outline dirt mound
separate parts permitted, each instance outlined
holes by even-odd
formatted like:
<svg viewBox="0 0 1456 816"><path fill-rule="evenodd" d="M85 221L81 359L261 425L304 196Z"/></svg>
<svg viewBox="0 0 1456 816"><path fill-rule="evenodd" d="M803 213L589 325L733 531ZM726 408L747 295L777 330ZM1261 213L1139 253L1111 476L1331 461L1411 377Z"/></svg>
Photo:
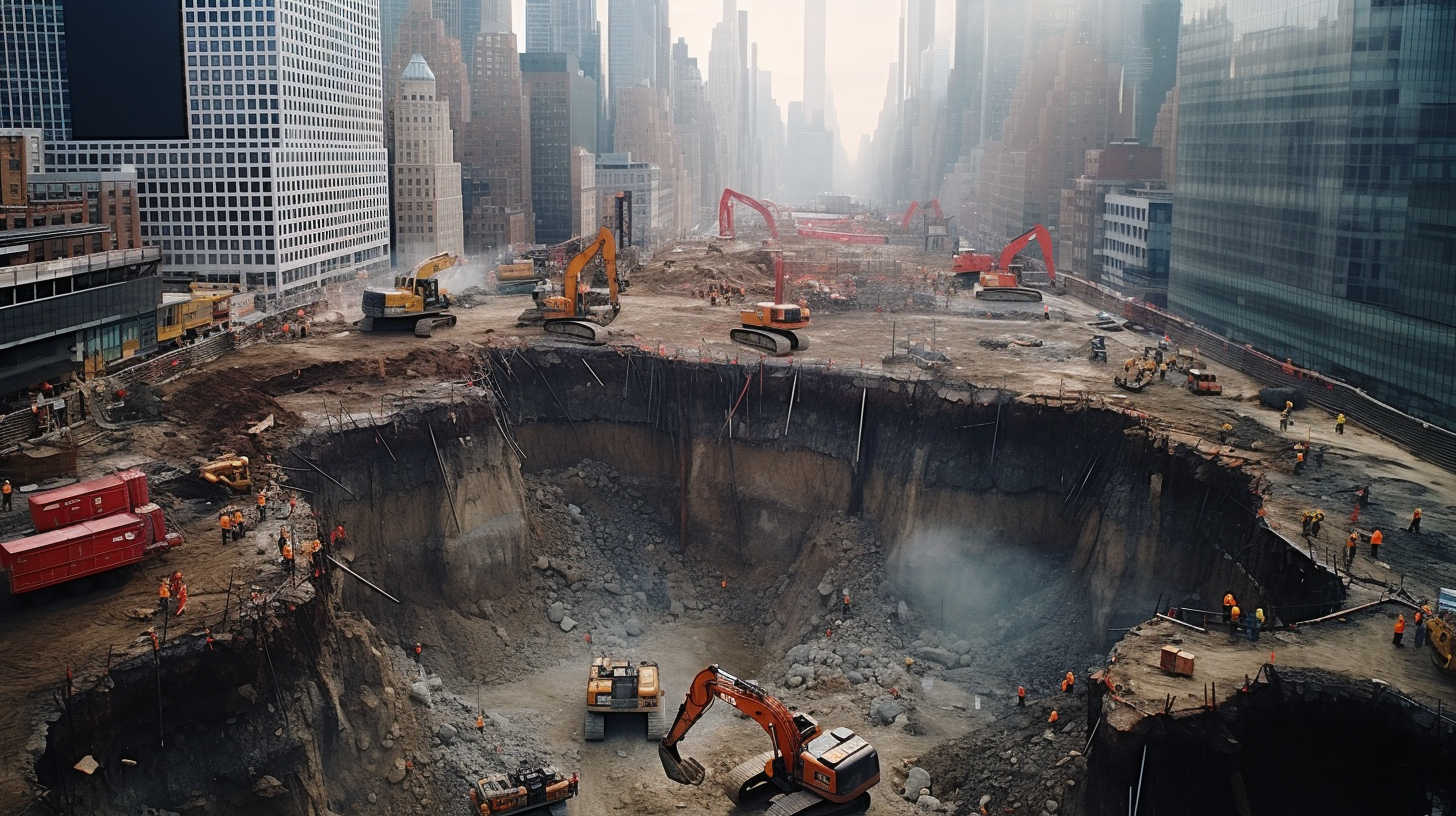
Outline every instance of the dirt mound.
<svg viewBox="0 0 1456 816"><path fill-rule="evenodd" d="M200 426L209 430L211 437L203 452L208 455L226 453L259 457L262 451L255 438L246 433L247 428L273 414L277 427L298 427L302 422L301 418L284 408L270 395L247 384L254 378L232 370L209 369L170 384L164 391L162 412L166 419L181 426Z"/></svg>
<svg viewBox="0 0 1456 816"><path fill-rule="evenodd" d="M259 390L273 396L282 396L289 393L299 393L333 383L350 383L379 378L380 359L361 359L316 363L273 376L260 381ZM469 377L477 366L471 355L458 351L453 347L447 349L425 347L412 350L401 358L382 358L386 378L429 378L452 379Z"/></svg>
<svg viewBox="0 0 1456 816"><path fill-rule="evenodd" d="M687 295L696 289L704 289L714 282L735 292L744 287L752 294L770 294L773 287L772 257L767 251L760 249L725 253L704 248L700 251L687 251L657 258L633 273L633 286L647 292L674 292Z"/></svg>

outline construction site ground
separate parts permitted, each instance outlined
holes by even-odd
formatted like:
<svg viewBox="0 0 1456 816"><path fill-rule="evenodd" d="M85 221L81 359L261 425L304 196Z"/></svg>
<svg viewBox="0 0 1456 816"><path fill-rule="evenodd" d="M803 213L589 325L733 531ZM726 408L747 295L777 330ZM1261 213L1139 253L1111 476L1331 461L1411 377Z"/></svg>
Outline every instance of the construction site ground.
<svg viewBox="0 0 1456 816"><path fill-rule="evenodd" d="M1145 413L1172 440L1197 445L1206 456L1237 460L1263 474L1268 522L1300 547L1299 513L1318 506L1329 516L1315 551L1341 556L1356 487L1370 486L1372 498L1358 529L1384 529L1386 545L1376 562L1361 545L1349 605L1379 598L1385 585L1403 585L1420 597L1456 585L1456 477L1361 429L1359 416L1338 436L1331 417L1317 410L1297 411L1293 428L1280 432L1278 414L1257 404L1258 382L1215 368L1224 389L1222 397L1193 396L1174 373L1134 395L1114 387L1112 377L1159 338L1144 333L1094 330L1095 310L1057 291L1040 304L997 304L943 293L911 310L844 305L814 312L810 348L798 361L910 379L961 380L1020 392L1026 400L1084 395L1093 402ZM270 337L159 388L162 419L84 437L78 474L85 479L133 465L154 472L184 471L221 452L266 453L244 429L272 413L279 437L309 427L325 429L347 417L383 416L414 401L436 400L466 386L474 368L469 353L483 346L550 343L538 327L515 327L530 298L486 297L458 310L459 324L428 339L403 334L361 334L350 325L359 313L346 307L319 317L307 341ZM31 754L39 723L55 709L51 695L70 667L81 677L96 675L122 654L144 652L159 577L182 569L192 589L190 613L178 623L197 626L220 615L230 583L284 580L271 552L281 508L241 546L221 547L211 493L199 487L195 494L176 496L171 508L189 544L138 571L126 585L33 608L11 601L0 613L0 648L7 657L0 679L1 812L18 813L28 805ZM1275 653L1278 664L1318 666L1356 678L1382 678L1423 702L1456 701L1456 679L1440 675L1414 647L1396 651L1389 642L1394 609L1389 605L1342 620L1265 636L1258 644L1230 638L1216 627L1204 636L1167 623L1145 624L1123 642L1115 672L1153 711L1169 692L1189 706L1207 679L1231 692ZM446 676L445 684L464 697L482 691L506 720L530 710L550 724L540 738L563 769L580 770L586 781L571 813L641 812L722 814L731 808L715 787L681 788L664 779L654 747L632 727L611 722L605 745L582 744L580 701L589 646L565 638L513 673L506 664L492 678ZM715 277L749 287L748 300L768 298L773 284L766 269L742 262L723 274L724 256L697 243L640 273L610 329L613 343L676 357L758 364L757 352L727 341L739 304L713 306L690 292ZM690 618L659 615L634 650L663 662L671 711L695 671L715 661L748 678L775 669L783 655L757 654L726 608ZM888 787L904 777L897 770L941 741L1017 714L1004 697L991 706L952 683L933 683L920 704L936 710L921 729L876 728L869 732L887 772L871 813L915 812ZM692 739L718 770L769 745L756 725L716 710ZM845 690L803 689L791 699L829 725L862 720L864 702ZM1169 679L1156 670L1157 650L1175 634L1197 655L1198 673L1193 681ZM924 371L904 359L906 342L931 344L951 360L942 371ZM1294 475L1292 445L1305 440L1327 448L1322 465ZM539 615L528 622L498 622L517 643L539 632ZM1107 334L1109 364L1088 361L1088 340L1095 333ZM5 537L24 534L23 512L0 521ZM1415 507L1425 510L1421 536L1401 532ZM943 266L942 258L908 256L907 265ZM1216 443L1224 422L1235 426L1228 447ZM729 258L755 249L745 243L726 247ZM997 349L986 341L1021 340ZM1033 680L1050 691L1051 677Z"/></svg>

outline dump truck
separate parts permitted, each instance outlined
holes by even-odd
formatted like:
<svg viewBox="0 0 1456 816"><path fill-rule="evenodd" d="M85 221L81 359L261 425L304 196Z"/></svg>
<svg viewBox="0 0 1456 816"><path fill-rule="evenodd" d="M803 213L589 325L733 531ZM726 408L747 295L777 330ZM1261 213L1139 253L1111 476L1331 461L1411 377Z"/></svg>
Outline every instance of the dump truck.
<svg viewBox="0 0 1456 816"><path fill-rule="evenodd" d="M126 470L116 474L39 493L28 498L29 510L36 532L44 533L84 521L123 512L133 511L149 503L149 489L146 475L138 470Z"/></svg>
<svg viewBox="0 0 1456 816"><path fill-rule="evenodd" d="M657 663L649 661L614 660L606 655L593 659L589 672L584 729L585 740L599 741L605 738L605 719L608 714L646 714L646 739L660 740L666 730L662 704L662 691Z"/></svg>
<svg viewBox="0 0 1456 816"><path fill-rule="evenodd" d="M567 777L551 765L523 766L513 773L492 774L478 779L470 791L469 798L481 816L501 816L525 813L546 807L553 816L565 816L567 809L566 801L577 795L579 782L577 773Z"/></svg>
<svg viewBox="0 0 1456 816"><path fill-rule="evenodd" d="M119 586L127 580L129 568L151 554L182 545L180 533L168 532L162 508L154 504L144 504L128 512L121 512L77 522L66 526L0 544L0 588L38 604L50 600L58 587L64 585L74 594L84 594L98 578L109 586Z"/></svg>
<svg viewBox="0 0 1456 816"><path fill-rule="evenodd" d="M1187 371L1186 388L1195 395L1210 395L1217 396L1222 394L1222 385L1218 382L1215 374L1206 370L1194 368Z"/></svg>

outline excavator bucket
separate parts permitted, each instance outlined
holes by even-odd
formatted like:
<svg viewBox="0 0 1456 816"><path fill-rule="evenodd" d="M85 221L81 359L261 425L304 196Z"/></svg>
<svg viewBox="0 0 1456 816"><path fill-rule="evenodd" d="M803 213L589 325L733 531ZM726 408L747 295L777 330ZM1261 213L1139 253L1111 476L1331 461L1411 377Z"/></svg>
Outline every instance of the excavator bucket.
<svg viewBox="0 0 1456 816"><path fill-rule="evenodd" d="M681 758L676 746L668 746L659 742L659 753L666 775L675 782L687 785L701 785L705 778L705 768L699 761L690 757L685 759Z"/></svg>

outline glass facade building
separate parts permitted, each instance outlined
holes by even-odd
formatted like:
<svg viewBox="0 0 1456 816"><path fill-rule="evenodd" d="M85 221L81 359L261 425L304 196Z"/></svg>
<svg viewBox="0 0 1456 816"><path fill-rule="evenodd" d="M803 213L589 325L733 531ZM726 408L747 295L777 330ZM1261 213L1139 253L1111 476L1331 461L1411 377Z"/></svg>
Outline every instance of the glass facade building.
<svg viewBox="0 0 1456 816"><path fill-rule="evenodd" d="M1178 170L1169 294L1170 309L1237 341L1354 384L1380 400L1446 427L1456 428L1456 106L1456 7L1448 0L1185 0L1179 51Z"/></svg>
<svg viewBox="0 0 1456 816"><path fill-rule="evenodd" d="M63 8L61 0L4 0L0 5L0 48L4 58L0 60L0 127L25 127L42 129L46 142L70 138L69 106Z"/></svg>

